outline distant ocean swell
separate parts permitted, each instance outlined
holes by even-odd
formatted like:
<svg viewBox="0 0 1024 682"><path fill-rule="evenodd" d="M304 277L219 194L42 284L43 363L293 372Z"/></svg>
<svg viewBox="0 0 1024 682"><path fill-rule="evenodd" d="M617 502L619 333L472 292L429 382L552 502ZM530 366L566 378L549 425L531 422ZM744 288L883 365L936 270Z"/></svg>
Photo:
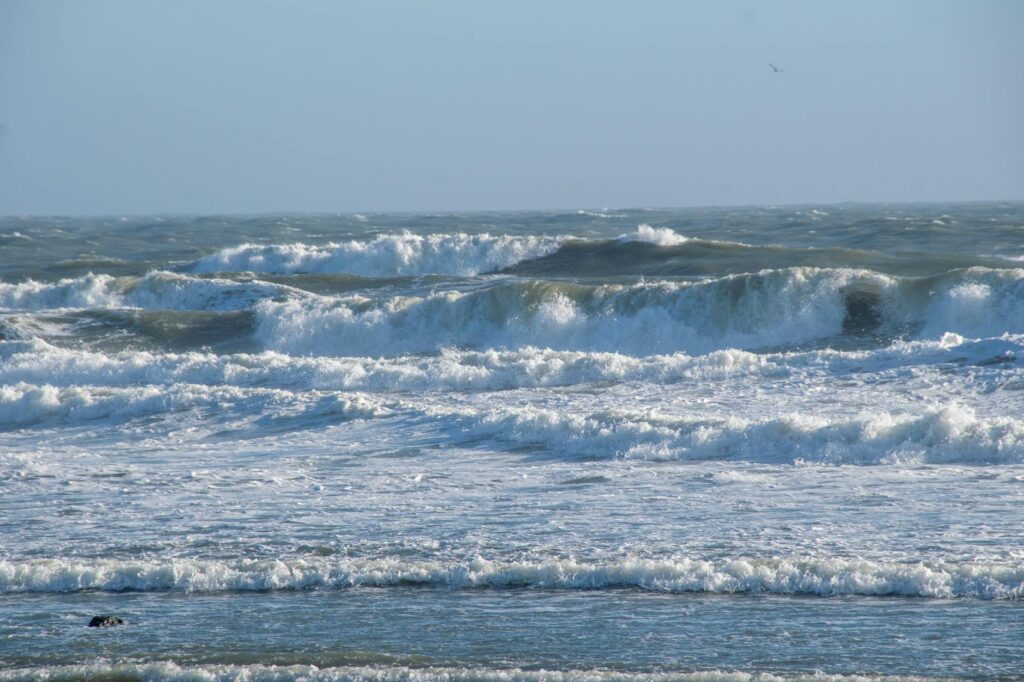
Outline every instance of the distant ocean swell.
<svg viewBox="0 0 1024 682"><path fill-rule="evenodd" d="M1024 565L931 562L923 563L878 562L858 559L789 559L785 558L698 560L684 558L665 560L628 559L609 563L585 563L568 560L537 563L503 563L477 559L468 563L408 562L397 560L346 560L308 559L241 561L166 560L157 561L56 559L19 561L0 560L0 593L102 591L169 591L200 592L296 590L322 588L428 586L458 590L484 588L570 590L631 589L668 593L759 593L826 596L857 595L1004 600L1024 597Z"/></svg>
<svg viewBox="0 0 1024 682"><path fill-rule="evenodd" d="M577 276L600 277L634 274L690 276L814 265L835 268L876 268L892 272L933 273L951 269L985 265L1012 266L1015 258L986 258L947 254L910 258L846 248L797 248L685 237L671 230L641 224L634 231L609 240L566 236L524 236L458 233L419 235L409 233L385 234L369 239L321 244L245 244L220 250L183 268L194 273L243 272L284 275L307 273L357 275L367 277L417 276L430 274L468 276L500 272L532 276Z"/></svg>
<svg viewBox="0 0 1024 682"><path fill-rule="evenodd" d="M221 250L193 264L190 269L195 272L237 272L244 271L281 274L310 273L343 273L375 277L400 276L431 274L472 275L503 269L519 262L544 256L556 251L567 238L563 237L450 234L419 235L405 232L397 234L383 235L370 240L354 240L343 243L267 245L247 244Z"/></svg>

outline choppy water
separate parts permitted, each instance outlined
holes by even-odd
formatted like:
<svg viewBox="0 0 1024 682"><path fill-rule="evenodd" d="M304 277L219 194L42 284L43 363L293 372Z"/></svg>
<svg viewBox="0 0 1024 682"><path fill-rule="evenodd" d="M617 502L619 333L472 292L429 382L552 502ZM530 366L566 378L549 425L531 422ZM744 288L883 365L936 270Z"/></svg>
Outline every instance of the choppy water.
<svg viewBox="0 0 1024 682"><path fill-rule="evenodd" d="M974 204L464 214L93 219L0 218L0 679L597 679L769 680L905 676L991 678L1024 672L1024 204ZM129 625L100 631L83 627L97 612L122 615Z"/></svg>

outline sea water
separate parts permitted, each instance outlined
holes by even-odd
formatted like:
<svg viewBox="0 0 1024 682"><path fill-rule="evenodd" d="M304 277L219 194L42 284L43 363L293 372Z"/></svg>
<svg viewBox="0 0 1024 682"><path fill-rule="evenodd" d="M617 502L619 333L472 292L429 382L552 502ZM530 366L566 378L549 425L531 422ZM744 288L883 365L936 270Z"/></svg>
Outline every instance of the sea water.
<svg viewBox="0 0 1024 682"><path fill-rule="evenodd" d="M491 213L0 219L0 679L375 680L776 680L908 676L986 678L1024 676L1024 204L963 204ZM85 626L95 614L119 615L127 624L102 630Z"/></svg>

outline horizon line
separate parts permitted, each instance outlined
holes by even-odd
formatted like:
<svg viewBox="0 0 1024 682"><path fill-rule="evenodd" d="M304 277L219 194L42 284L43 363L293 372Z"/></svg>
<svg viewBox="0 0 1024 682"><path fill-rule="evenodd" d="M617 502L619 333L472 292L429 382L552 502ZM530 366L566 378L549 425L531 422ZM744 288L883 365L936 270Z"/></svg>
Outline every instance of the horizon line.
<svg viewBox="0 0 1024 682"><path fill-rule="evenodd" d="M53 218L142 218L165 217L243 217L298 215L316 216L397 215L454 215L463 214L568 213L619 211L664 211L755 208L780 209L810 207L885 206L973 205L992 204L1024 204L1023 198L1011 199L923 200L879 201L865 200L849 200L829 202L761 203L671 205L659 206L591 206L535 208L445 209L357 210L316 210L288 209L257 211L202 211L62 213L10 213L0 214L0 219Z"/></svg>

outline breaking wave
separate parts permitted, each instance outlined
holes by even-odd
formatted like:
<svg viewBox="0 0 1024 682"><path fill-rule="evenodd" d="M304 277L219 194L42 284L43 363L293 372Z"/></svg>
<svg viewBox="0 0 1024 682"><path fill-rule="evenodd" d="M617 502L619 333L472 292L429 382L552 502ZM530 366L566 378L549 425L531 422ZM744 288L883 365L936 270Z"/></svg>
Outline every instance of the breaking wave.
<svg viewBox="0 0 1024 682"><path fill-rule="evenodd" d="M292 418L306 420L317 417L325 422L348 419L369 418L390 413L387 407L365 396L344 396L305 393L301 395L279 389L220 387L180 384L165 386L145 386L122 388L103 388L76 386L62 388L48 384L18 384L0 385L0 430L37 426L71 425L106 420L121 422L142 417L161 416L198 408L207 408L212 411L209 419L234 411L244 417L258 415L265 410L272 415L276 412L285 412Z"/></svg>
<svg viewBox="0 0 1024 682"><path fill-rule="evenodd" d="M838 558L745 558L706 560L683 558L664 559L628 559L606 563L588 563L569 560L539 562L491 562L481 558L465 563L415 562L388 559L346 560L308 559L240 561L167 560L163 561L45 559L14 562L0 559L0 592L163 591L200 592L295 590L320 588L432 586L456 590L482 588L526 588L560 590L631 589L668 593L762 593L827 596L844 595L880 595L941 598L1016 599L1024 596L1024 565L929 562L900 563Z"/></svg>
<svg viewBox="0 0 1024 682"><path fill-rule="evenodd" d="M92 274L48 283L31 280L16 284L0 283L0 309L15 310L47 310L105 308L139 308L157 310L177 310L236 311L250 308L260 301L285 296L303 296L306 292L284 285L253 281L241 282L226 279L202 278L162 271L157 271L140 278Z"/></svg>
<svg viewBox="0 0 1024 682"><path fill-rule="evenodd" d="M638 226L635 232L621 235L617 240L621 242L629 242L636 241L649 243L661 246L675 246L688 242L689 238L679 234L669 228L655 228L645 223Z"/></svg>
<svg viewBox="0 0 1024 682"><path fill-rule="evenodd" d="M682 351L696 354L724 348L749 348L800 343L841 333L846 315L843 287L860 279L885 287L890 280L867 273L808 270L774 271L696 283L665 282L649 284L592 286L542 281L512 281L465 293L448 292L425 297L398 297L379 302L360 297L259 303L257 336L266 348L292 353L326 355L390 355L431 352L443 347L482 348L534 346L570 350L614 351L633 355Z"/></svg>
<svg viewBox="0 0 1024 682"><path fill-rule="evenodd" d="M224 317L225 337L244 331L265 349L294 354L385 357L413 353L434 353L446 348L478 349L535 347L571 351L614 352L631 355L687 353L700 354L725 349L759 350L827 343L839 336L936 339L949 332L975 338L1024 332L1024 269L971 268L925 278L896 278L865 270L793 268L702 280L600 285L507 278L466 290L402 296L380 295L372 291L342 295L318 294L287 285L256 280L239 281L158 271L141 278L92 275L50 283L0 284L0 301L7 338L47 337L46 322L31 317L80 311L92 315L88 323L127 327L130 333L143 333L150 327L180 327L175 348L188 348L185 336L193 325L205 335L195 347L208 343L218 319L134 320L92 314L117 310L210 314L237 313L251 316L241 328L235 319Z"/></svg>
<svg viewBox="0 0 1024 682"><path fill-rule="evenodd" d="M398 234L382 235L372 240L310 245L300 243L271 245L246 244L221 250L194 263L191 269L196 272L237 272L244 271L279 274L312 273L343 273L375 277L441 274L468 276L503 269L522 261L537 258L555 252L564 241L564 237L492 235L488 234L473 235L464 233L421 235L405 232Z"/></svg>
<svg viewBox="0 0 1024 682"><path fill-rule="evenodd" d="M916 415L898 416L883 412L841 420L798 414L762 419L682 417L611 410L588 414L572 414L552 409L532 407L508 408L486 414L466 414L466 431L476 436L485 436L518 445L541 446L560 455L586 459L615 457L662 460L729 460L774 463L877 464L939 463L1000 464L1024 462L1024 423L1011 417L979 418L969 408L951 405Z"/></svg>
<svg viewBox="0 0 1024 682"><path fill-rule="evenodd" d="M266 348L295 354L387 356L431 352L447 347L482 349L532 346L566 350L606 351L635 355L678 352L705 353L725 348L760 349L817 343L842 335L915 334L927 338L950 332L976 337L1024 332L1024 270L968 270L933 278L900 280L868 271L795 268L695 282L669 282L592 286L562 282L530 281L502 282L479 290L373 300L360 296L260 302L257 306L257 337Z"/></svg>
<svg viewBox="0 0 1024 682"><path fill-rule="evenodd" d="M682 354L640 357L611 353L598 353L529 348L511 350L463 351L447 349L437 355L388 358L295 356L274 352L224 355L210 352L162 353L147 351L125 351L110 353L56 347L39 338L22 341L0 341L0 385L22 383L58 386L127 387L150 384L181 384L310 390L410 391L485 390L568 385L612 381L672 382L744 376L781 376L789 373L785 359L733 350L720 351L697 357Z"/></svg>
<svg viewBox="0 0 1024 682"><path fill-rule="evenodd" d="M685 381L711 381L742 377L792 377L794 373L853 376L860 372L885 371L896 367L929 366L943 363L974 368L991 367L1002 384L1015 388L1016 369L1024 369L1024 335L973 341L949 333L934 341L900 342L887 347L860 351L813 350L805 352L759 353L729 349L693 356L682 353L642 356L586 351L563 351L533 347L480 351L445 349L435 355L412 355L393 357L299 356L273 352L223 354L206 351L176 353L128 350L111 353L55 346L42 339L0 341L0 385L31 384L70 388L75 386L125 388L152 385L188 384L218 387L271 388L301 391L483 391L614 382L647 382L667 385Z"/></svg>

